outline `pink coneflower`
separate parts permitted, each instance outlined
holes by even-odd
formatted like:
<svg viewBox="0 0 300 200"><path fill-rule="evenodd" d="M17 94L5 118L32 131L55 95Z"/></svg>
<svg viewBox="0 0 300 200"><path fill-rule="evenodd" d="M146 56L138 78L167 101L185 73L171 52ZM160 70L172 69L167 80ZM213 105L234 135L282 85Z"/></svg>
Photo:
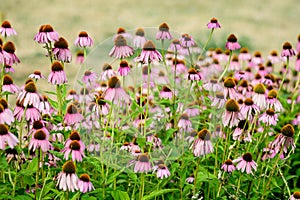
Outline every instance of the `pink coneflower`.
<svg viewBox="0 0 300 200"><path fill-rule="evenodd" d="M233 163L232 160L229 159L224 162L225 163L221 166L221 170L222 169L226 172L230 173L235 170L236 170L236 168Z"/></svg>
<svg viewBox="0 0 300 200"><path fill-rule="evenodd" d="M172 99L173 97L173 93L167 86L163 86L162 90L161 90L159 95L161 99L162 98L167 99Z"/></svg>
<svg viewBox="0 0 300 200"><path fill-rule="evenodd" d="M105 90L103 97L104 95L105 100L108 100L116 104L118 104L121 102L129 103L129 97L127 93L125 91L121 86L121 84L119 80L116 76L114 76L110 78L108 82L108 87L106 91Z"/></svg>
<svg viewBox="0 0 300 200"><path fill-rule="evenodd" d="M67 112L64 117L64 123L68 125L73 125L82 121L83 119L83 117L81 113L79 113L78 108L73 104L72 104L67 107Z"/></svg>
<svg viewBox="0 0 300 200"><path fill-rule="evenodd" d="M130 71L130 68L128 62L126 60L122 60L120 63L119 67L118 72L120 76L127 76Z"/></svg>
<svg viewBox="0 0 300 200"><path fill-rule="evenodd" d="M252 138L250 133L248 129L249 127L249 123L245 120L241 120L238 124L238 125L234 130L233 135L232 133L233 139L234 140L252 142Z"/></svg>
<svg viewBox="0 0 300 200"><path fill-rule="evenodd" d="M203 88L208 91L215 92L221 91L223 88L220 84L216 79L210 79L210 81L203 84Z"/></svg>
<svg viewBox="0 0 300 200"><path fill-rule="evenodd" d="M188 178L187 177L185 181L189 183L193 183L195 179L194 176L194 174L191 174Z"/></svg>
<svg viewBox="0 0 300 200"><path fill-rule="evenodd" d="M165 164L163 163L159 163L158 165L157 163L156 174L157 178L160 178L161 179L169 177L171 174L169 170Z"/></svg>
<svg viewBox="0 0 300 200"><path fill-rule="evenodd" d="M4 20L0 28L0 32L3 37L8 37L12 35L17 35L17 33L14 28L13 29L9 21L5 20L5 22Z"/></svg>
<svg viewBox="0 0 300 200"><path fill-rule="evenodd" d="M288 42L285 42L283 45L283 49L281 53L281 57L291 57L296 55L295 51L292 49L292 45Z"/></svg>
<svg viewBox="0 0 300 200"><path fill-rule="evenodd" d="M170 32L169 31L169 26L165 23L163 23L159 26L159 30L156 35L156 40L166 40L164 39L171 40L172 38L172 36Z"/></svg>
<svg viewBox="0 0 300 200"><path fill-rule="evenodd" d="M197 137L191 147L191 148L193 152L194 156L198 157L203 156L207 154L211 153L214 151L211 140L210 141L211 136L210 132L206 129L203 129L197 133Z"/></svg>
<svg viewBox="0 0 300 200"><path fill-rule="evenodd" d="M189 80L194 81L198 81L202 79L202 77L200 73L201 72L199 72L194 68L190 68L188 71L187 75L186 76L188 77L185 77Z"/></svg>
<svg viewBox="0 0 300 200"><path fill-rule="evenodd" d="M34 82L29 82L25 85L24 90L23 90L19 93L17 97L17 101L18 101L25 107L32 105L33 107L38 108L40 101L40 96L37 92L37 90L36 86Z"/></svg>
<svg viewBox="0 0 300 200"><path fill-rule="evenodd" d="M200 111L199 107L198 102L194 102L190 104L189 104L187 108L185 109L184 113L186 113L189 117L193 117L198 116L200 115Z"/></svg>
<svg viewBox="0 0 300 200"><path fill-rule="evenodd" d="M85 53L81 50L77 52L76 55L76 63L81 64L83 64L85 60L84 54Z"/></svg>
<svg viewBox="0 0 300 200"><path fill-rule="evenodd" d="M70 100L77 101L79 100L79 96L76 91L77 90L72 89L70 90L69 90L67 95L66 100Z"/></svg>
<svg viewBox="0 0 300 200"><path fill-rule="evenodd" d="M171 43L169 47L169 50L173 52L176 52L182 48L180 41L181 40L175 39L171 42Z"/></svg>
<svg viewBox="0 0 300 200"><path fill-rule="evenodd" d="M273 64L281 62L280 61L280 59L278 55L277 51L274 50L270 52L270 55L268 55L268 60Z"/></svg>
<svg viewBox="0 0 300 200"><path fill-rule="evenodd" d="M48 137L46 133L41 129L39 129L33 134L28 147L30 150L35 151L35 150L40 148L43 152L47 152L50 148L52 146L50 142L48 141Z"/></svg>
<svg viewBox="0 0 300 200"><path fill-rule="evenodd" d="M67 78L65 73L64 70L63 66L60 62L56 61L52 64L51 68L51 72L48 77L48 82L54 85L58 85L63 84L67 82Z"/></svg>
<svg viewBox="0 0 300 200"><path fill-rule="evenodd" d="M253 66L257 66L263 63L264 61L262 57L261 52L257 51L254 53L254 55L251 60L251 63L255 65Z"/></svg>
<svg viewBox="0 0 300 200"><path fill-rule="evenodd" d="M163 148L162 141L159 137L158 134L151 134L146 136L146 141L151 143L153 148L156 149L161 149Z"/></svg>
<svg viewBox="0 0 300 200"><path fill-rule="evenodd" d="M255 172L257 169L257 163L252 159L252 155L249 153L245 153L243 156L237 159L233 160L233 163L238 163L236 167L237 169L242 171L243 173L246 169L246 173L249 174L251 173L253 176L253 173L252 168Z"/></svg>
<svg viewBox="0 0 300 200"><path fill-rule="evenodd" d="M293 126L291 124L287 124L281 128L281 133L277 135L274 141L270 143L271 147L275 148L275 150L277 153L280 152L281 148L283 148L283 152L286 153L287 153L287 149L290 147L291 147L293 152L296 147L296 146L294 142L294 135L295 131Z"/></svg>
<svg viewBox="0 0 300 200"><path fill-rule="evenodd" d="M41 44L44 44L53 42L58 41L59 37L59 34L55 31L54 30L52 26L48 24L44 25L41 25L39 29L39 32L34 36L34 40Z"/></svg>
<svg viewBox="0 0 300 200"><path fill-rule="evenodd" d="M228 68L229 71L237 71L241 69L241 64L240 66L239 60L237 55L233 55L233 56Z"/></svg>
<svg viewBox="0 0 300 200"><path fill-rule="evenodd" d="M100 109L96 109L96 112L98 112L99 116L102 115L107 115L109 113L110 107L108 103L106 101L105 103L104 97L100 96L98 98L97 96L96 102L99 108Z"/></svg>
<svg viewBox="0 0 300 200"><path fill-rule="evenodd" d="M238 98L238 95L236 89L236 82L233 78L229 77L230 78L226 78L224 82L224 96L225 98L236 99Z"/></svg>
<svg viewBox="0 0 300 200"><path fill-rule="evenodd" d="M47 78L38 70L34 71L33 73L28 76L28 78L37 79L35 80L44 79Z"/></svg>
<svg viewBox="0 0 300 200"><path fill-rule="evenodd" d="M81 31L76 39L75 38L74 44L75 46L84 47L91 47L93 45L93 41L91 37L89 37L88 33L84 31Z"/></svg>
<svg viewBox="0 0 300 200"><path fill-rule="evenodd" d="M114 42L114 46L111 50L109 54L109 56L112 56L119 59L125 58L133 55L134 53L134 52L133 48L127 45L126 39L122 35L118 35L115 39Z"/></svg>
<svg viewBox="0 0 300 200"><path fill-rule="evenodd" d="M70 144L63 149L62 148L62 153L64 153L64 158L66 161L71 153L72 159L73 161L82 162L82 158L85 156L84 153L84 147L81 146L79 141L75 140L73 140L69 143Z"/></svg>
<svg viewBox="0 0 300 200"><path fill-rule="evenodd" d="M0 98L0 106L1 112L0 117L1 121L0 123L11 125L11 123L15 121L14 116L12 112L8 107L8 104L6 100L2 98Z"/></svg>
<svg viewBox="0 0 300 200"><path fill-rule="evenodd" d="M38 108L42 115L47 114L51 116L51 115L54 111L54 109L51 105L48 100L48 97L44 95L41 98L40 104Z"/></svg>
<svg viewBox="0 0 300 200"><path fill-rule="evenodd" d="M47 138L51 135L50 134L48 130L45 126L44 122L41 120L37 120L39 121L34 121L32 124L32 126L27 135L28 138L31 134L38 132L36 131L41 130L42 130L44 134L45 133L46 134L46 138Z"/></svg>
<svg viewBox="0 0 300 200"><path fill-rule="evenodd" d="M195 46L195 42L193 38L193 37L188 34L182 34L181 38L179 39L182 47L188 48L194 46Z"/></svg>
<svg viewBox="0 0 300 200"><path fill-rule="evenodd" d="M91 191L95 189L93 185L90 181L90 176L87 174L82 174L79 178L77 185L80 192L85 193Z"/></svg>
<svg viewBox="0 0 300 200"><path fill-rule="evenodd" d="M266 100L267 106L267 108L273 108L275 112L280 112L284 110L284 109L280 101L277 99L278 95L277 91L274 89L273 89L268 92L268 96Z"/></svg>
<svg viewBox="0 0 300 200"><path fill-rule="evenodd" d="M215 131L213 131L211 135L212 135L212 138L217 138L226 139L226 135L224 131L222 129L221 125L216 125Z"/></svg>
<svg viewBox="0 0 300 200"><path fill-rule="evenodd" d="M62 170L63 171L59 173L57 177L58 183L57 181L56 188L58 185L60 190L61 189L65 191L69 191L74 192L77 190L78 190L78 178L76 174L76 168L73 162L72 161L68 161L63 165Z"/></svg>
<svg viewBox="0 0 300 200"><path fill-rule="evenodd" d="M10 58L5 60L7 61L4 63L11 66L14 64L20 63L20 61L18 57L16 56L15 51L16 49L13 42L9 41L5 43L3 47L3 51L7 52L7 54L8 54Z"/></svg>
<svg viewBox="0 0 300 200"><path fill-rule="evenodd" d="M2 89L3 92L8 92L14 94L18 92L19 90L18 86L13 83L13 79L12 78L9 74L5 74L3 78L3 82Z"/></svg>
<svg viewBox="0 0 300 200"><path fill-rule="evenodd" d="M222 28L221 27L221 25L219 24L217 19L216 18L212 18L208 24L207 23L207 28L212 29Z"/></svg>
<svg viewBox="0 0 300 200"><path fill-rule="evenodd" d="M226 49L231 50L231 51L236 50L241 48L240 44L237 42L237 39L235 35L233 34L232 34L228 36L227 41L225 45Z"/></svg>
<svg viewBox="0 0 300 200"><path fill-rule="evenodd" d="M276 85L276 79L274 75L265 73L264 77L262 79L261 83L265 84L267 86L272 86L272 87Z"/></svg>
<svg viewBox="0 0 300 200"><path fill-rule="evenodd" d="M184 114L181 115L178 122L178 125L177 125L179 129L182 129L186 131L190 130L192 127L192 123L189 119L188 115L184 113Z"/></svg>
<svg viewBox="0 0 300 200"><path fill-rule="evenodd" d="M144 172L146 173L150 171L151 169L151 164L149 160L149 157L147 153L143 153L138 156L137 161L134 168L134 172L137 173L144 173Z"/></svg>
<svg viewBox="0 0 300 200"><path fill-rule="evenodd" d="M60 61L68 63L71 62L72 55L68 47L68 42L62 37L61 37L54 43L53 54L55 59Z"/></svg>
<svg viewBox="0 0 300 200"><path fill-rule="evenodd" d="M82 82L87 85L89 86L93 86L95 83L97 79L97 75L96 73L89 70L88 70L84 72L84 76L82 78Z"/></svg>
<svg viewBox="0 0 300 200"><path fill-rule="evenodd" d="M13 67L9 65L4 65L5 74L6 73L14 73L15 71ZM1 62L0 61L0 63L1 63Z"/></svg>
<svg viewBox="0 0 300 200"><path fill-rule="evenodd" d="M250 53L249 53L247 48L244 47L240 49L240 52L238 56L239 60L243 61L247 61L251 60L251 56L252 57Z"/></svg>
<svg viewBox="0 0 300 200"><path fill-rule="evenodd" d="M254 103L254 102L251 98L247 98L244 100L244 104L241 106L240 110L241 114L245 117L243 118L250 120L248 121L252 121L255 115L256 116L260 111L259 107Z"/></svg>
<svg viewBox="0 0 300 200"><path fill-rule="evenodd" d="M133 40L133 46L137 48L142 48L146 42L148 40L145 37L145 32L143 28L138 28L135 33L135 36Z"/></svg>
<svg viewBox="0 0 300 200"><path fill-rule="evenodd" d="M295 66L295 69L298 73L300 70L300 51L297 55Z"/></svg>
<svg viewBox="0 0 300 200"><path fill-rule="evenodd" d="M3 64L11 66L12 64L12 59L9 53L8 53L2 49L2 45L0 45L0 64Z"/></svg>
<svg viewBox="0 0 300 200"><path fill-rule="evenodd" d="M216 107L219 109L224 108L224 106L226 102L226 98L225 98L223 93L221 92L217 92L215 96L209 98L212 100L211 106Z"/></svg>
<svg viewBox="0 0 300 200"><path fill-rule="evenodd" d="M260 121L264 123L268 126L273 125L275 126L277 124L278 118L278 114L276 114L272 108L268 109L267 109L265 113L262 114L259 118Z"/></svg>
<svg viewBox="0 0 300 200"><path fill-rule="evenodd" d="M232 99L231 99L227 101L225 106L226 110L224 114L223 113L222 121L224 126L229 126L227 127L231 128L235 126L238 125L239 120L240 120L244 119L243 115L240 113L240 109L238 104L236 100Z"/></svg>
<svg viewBox="0 0 300 200"><path fill-rule="evenodd" d="M132 37L132 35L130 33L126 32L125 28L121 27L120 26L117 30L117 33L113 36L113 40L114 40L119 36L121 35L122 36L126 39L131 39Z"/></svg>
<svg viewBox="0 0 300 200"><path fill-rule="evenodd" d="M6 144L12 149L16 146L18 142L18 138L13 134L10 132L9 131L8 126L3 124L0 124L0 149L5 150L6 146Z"/></svg>
<svg viewBox="0 0 300 200"><path fill-rule="evenodd" d="M295 191L289 198L288 200L300 200L300 192L299 191ZM300 52L300 49L299 50Z"/></svg>
<svg viewBox="0 0 300 200"><path fill-rule="evenodd" d="M117 74L113 69L111 65L107 63L105 63L102 68L102 74L101 72L100 77L101 81L106 81L110 79L112 77L117 75Z"/></svg>
<svg viewBox="0 0 300 200"><path fill-rule="evenodd" d="M156 47L154 43L150 40L144 44L141 54L137 57L135 59L136 62L140 62L144 64L146 64L154 62L160 62L162 60L162 56L159 51L156 50Z"/></svg>
<svg viewBox="0 0 300 200"><path fill-rule="evenodd" d="M183 74L187 73L187 66L185 64L184 60L183 60L176 58L177 59L173 58L172 61L172 66L171 64L172 70L174 73L176 69L176 74L179 75L179 74Z"/></svg>
<svg viewBox="0 0 300 200"><path fill-rule="evenodd" d="M254 87L254 93L253 98L252 98L255 104L262 110L266 108L266 93L265 95L266 90L265 86L263 84L259 83Z"/></svg>
<svg viewBox="0 0 300 200"><path fill-rule="evenodd" d="M80 145L82 149L85 149L85 144L82 142L79 132L75 130L72 130L70 134L68 139L66 141L64 145L67 147L70 146L71 142L75 140L78 142L79 142Z"/></svg>

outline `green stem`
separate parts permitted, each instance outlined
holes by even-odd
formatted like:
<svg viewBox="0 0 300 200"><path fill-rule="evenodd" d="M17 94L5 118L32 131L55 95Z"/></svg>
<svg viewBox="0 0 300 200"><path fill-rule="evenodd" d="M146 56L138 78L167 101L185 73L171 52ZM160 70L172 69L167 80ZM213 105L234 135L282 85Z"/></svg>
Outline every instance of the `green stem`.
<svg viewBox="0 0 300 200"><path fill-rule="evenodd" d="M39 179L39 173L40 165L39 167L40 163L40 158L41 150L39 147L37 150L38 155L37 156L38 160L37 165L36 177L35 188L35 194L34 199L36 200L37 198L38 185Z"/></svg>
<svg viewBox="0 0 300 200"><path fill-rule="evenodd" d="M144 195L144 183L145 185L144 180L145 182L144 177L144 173L141 173L141 184L140 195L139 200L142 200Z"/></svg>
<svg viewBox="0 0 300 200"><path fill-rule="evenodd" d="M283 85L286 78L287 72L288 74L289 66L289 56L287 56L286 69L286 70L283 76L282 80L280 84L280 86L278 90L278 95L280 91L281 90Z"/></svg>
<svg viewBox="0 0 300 200"><path fill-rule="evenodd" d="M238 181L238 183L236 191L236 195L235 195L237 199L239 199L239 195L240 185L242 174L240 174Z"/></svg>
<svg viewBox="0 0 300 200"><path fill-rule="evenodd" d="M62 116L62 98L61 91L61 87L62 86L58 85L56 87L57 94L58 108L58 115Z"/></svg>
<svg viewBox="0 0 300 200"><path fill-rule="evenodd" d="M176 98L175 94L176 88L176 76L177 60L177 49L175 49L175 61L174 66L175 64L174 69L174 81L173 85L174 83L173 90L173 115L174 123L174 127L176 127L176 122L177 124L176 119Z"/></svg>
<svg viewBox="0 0 300 200"><path fill-rule="evenodd" d="M197 180L200 163L200 158L201 160L200 156L198 159L195 175L194 174L195 177L194 182L193 195L195 195L197 190Z"/></svg>
<svg viewBox="0 0 300 200"><path fill-rule="evenodd" d="M232 50L230 50L229 58L227 64L226 62L225 68L223 72L218 80L218 82L220 82L227 71L231 61L232 54Z"/></svg>
<svg viewBox="0 0 300 200"><path fill-rule="evenodd" d="M203 47L201 52L199 56L200 58L202 56L205 51L208 44L212 37L212 36L214 29L215 28L211 29L211 31L209 35L208 39Z"/></svg>

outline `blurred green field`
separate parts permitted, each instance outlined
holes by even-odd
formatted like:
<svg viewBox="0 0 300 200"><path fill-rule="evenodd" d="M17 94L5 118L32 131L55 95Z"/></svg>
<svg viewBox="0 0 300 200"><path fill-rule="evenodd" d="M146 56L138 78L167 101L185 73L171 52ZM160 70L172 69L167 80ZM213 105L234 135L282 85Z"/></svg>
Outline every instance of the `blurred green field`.
<svg viewBox="0 0 300 200"><path fill-rule="evenodd" d="M118 27L123 27L128 30L133 30L139 27L156 27L163 22L167 22L172 30L193 35L199 42L205 43L209 32L205 26L212 17L217 17L223 28L215 31L212 44L220 46L224 44L228 35L233 32L242 43L247 45L251 51L260 50L265 57L272 49L280 51L282 44L286 41L290 41L294 46L296 43L300 25L300 5L299 0L287 0L283 1L275 0L214 0L216 1L192 0L183 1L175 0L130 1L116 0L107 1L99 0L32 0L28 1L20 0L1 0L0 12L3 19L8 19L19 34L11 39L16 43L16 53L22 61L16 68L16 72L13 76L18 80L24 81L24 77L30 74L33 70L38 69L42 71L45 75L49 74L50 65L48 59L44 57L44 52L40 45L33 40L34 35L38 30L41 24L50 23L58 33L69 41L70 48L75 55L75 48L73 45L73 41L81 30L86 30L94 40L95 44L99 43L112 36L116 31ZM75 70L68 70L70 83L74 80L74 71L77 71L79 66L74 64L74 58L72 62L66 66ZM102 66L101 62L98 66Z"/></svg>

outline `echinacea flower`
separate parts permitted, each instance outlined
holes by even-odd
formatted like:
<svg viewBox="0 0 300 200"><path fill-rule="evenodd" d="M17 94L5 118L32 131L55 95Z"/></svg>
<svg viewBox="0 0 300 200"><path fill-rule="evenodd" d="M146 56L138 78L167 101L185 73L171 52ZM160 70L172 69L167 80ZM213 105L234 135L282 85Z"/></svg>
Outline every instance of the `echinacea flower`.
<svg viewBox="0 0 300 200"><path fill-rule="evenodd" d="M238 56L239 60L243 61L247 61L251 60L251 54L249 53L247 48L245 47L244 47L240 49L240 52Z"/></svg>
<svg viewBox="0 0 300 200"><path fill-rule="evenodd" d="M16 94L19 90L18 86L13 83L13 79L12 78L9 74L5 74L3 78L3 82L2 89L3 92L10 92L8 93Z"/></svg>
<svg viewBox="0 0 300 200"><path fill-rule="evenodd" d="M103 95L105 100L108 100L116 104L123 103L128 103L129 101L129 97L127 93L125 91L121 86L121 82L119 80L116 76L114 76L110 78L108 82L108 87L106 91L105 91Z"/></svg>
<svg viewBox="0 0 300 200"><path fill-rule="evenodd" d="M55 59L62 62L69 63L71 62L72 55L68 47L68 42L62 37L61 37L54 43L54 47L52 51Z"/></svg>
<svg viewBox="0 0 300 200"><path fill-rule="evenodd" d="M70 104L67 108L67 112L64 117L64 123L66 123L68 125L73 125L82 121L83 119L83 118L82 114L78 112L78 108L73 104Z"/></svg>
<svg viewBox="0 0 300 200"><path fill-rule="evenodd" d="M5 64L8 65L12 66L14 64L20 63L20 61L18 57L16 56L15 51L16 49L13 42L9 41L7 41L3 46L2 48L4 52L5 51L9 56L9 59L6 59Z"/></svg>
<svg viewBox="0 0 300 200"><path fill-rule="evenodd" d="M278 92L274 89L273 89L268 92L268 96L266 100L267 106L267 108L273 108L275 112L282 112L284 109L281 103L277 98L278 96Z"/></svg>
<svg viewBox="0 0 300 200"><path fill-rule="evenodd" d="M151 162L149 161L149 157L147 153L143 153L139 155L135 164L134 171L136 173L144 173L144 172L146 173L150 171L151 169Z"/></svg>
<svg viewBox="0 0 300 200"><path fill-rule="evenodd" d="M198 81L202 79L200 72L199 72L194 68L190 68L188 71L187 75L186 76L188 80L194 81Z"/></svg>
<svg viewBox="0 0 300 200"><path fill-rule="evenodd" d="M73 161L82 162L82 158L85 156L84 153L84 147L81 146L79 141L75 140L73 140L69 143L70 144L63 149L62 148L62 153L64 153L64 159L66 159L66 161L71 153L71 155Z"/></svg>
<svg viewBox="0 0 300 200"><path fill-rule="evenodd" d="M169 170L165 164L164 163L160 163L157 165L156 172L157 170L156 174L157 178L160 178L161 179L169 177L171 174Z"/></svg>
<svg viewBox="0 0 300 200"><path fill-rule="evenodd" d="M266 106L266 93L265 95L266 90L265 86L262 84L260 83L255 86L253 92L254 90L254 94L252 98L252 99L257 106L262 110L266 108L267 104Z"/></svg>
<svg viewBox="0 0 300 200"><path fill-rule="evenodd" d="M161 97L159 98L168 99L172 99L173 95L173 93L167 86L163 86L162 91L161 89L159 96Z"/></svg>
<svg viewBox="0 0 300 200"><path fill-rule="evenodd" d="M34 82L29 82L25 85L24 90L23 90L19 93L17 97L17 101L19 101L24 107L31 106L31 105L36 108L38 108L40 101L40 96L37 92L37 90L36 86Z"/></svg>
<svg viewBox="0 0 300 200"><path fill-rule="evenodd" d="M159 30L156 35L156 40L166 40L164 39L171 40L172 38L172 36L170 32L169 33L169 28L168 24L164 23L163 23L159 26Z"/></svg>
<svg viewBox="0 0 300 200"><path fill-rule="evenodd" d="M169 47L169 50L175 52L176 52L182 48L181 44L179 39L174 39L171 43Z"/></svg>
<svg viewBox="0 0 300 200"><path fill-rule="evenodd" d="M193 37L188 34L182 34L181 38L179 39L182 47L187 48L189 48L195 46L195 42L193 38Z"/></svg>
<svg viewBox="0 0 300 200"><path fill-rule="evenodd" d="M259 118L260 121L264 123L268 126L273 125L275 126L277 124L278 118L278 114L276 114L274 110L271 108L269 109L267 109Z"/></svg>
<svg viewBox="0 0 300 200"><path fill-rule="evenodd" d="M257 169L257 164L253 159L251 154L250 153L246 153L241 157L238 158L234 160L233 159L233 163L237 163L236 168L242 172L246 171L247 174L252 174L253 176L253 172L252 170L256 171Z"/></svg>
<svg viewBox="0 0 300 200"><path fill-rule="evenodd" d="M79 183L77 183L79 191L83 193L89 192L95 189L93 185L90 180L90 176L87 174L83 174L79 177L78 182Z"/></svg>
<svg viewBox="0 0 300 200"><path fill-rule="evenodd" d="M42 71L37 70L35 71L27 77L30 78L38 80L41 79L45 79L46 77L40 72Z"/></svg>
<svg viewBox="0 0 300 200"><path fill-rule="evenodd" d="M113 40L115 40L118 36L122 36L126 39L131 39L132 37L132 35L130 33L126 32L125 28L121 27L120 26L117 30L117 33L113 36Z"/></svg>
<svg viewBox="0 0 300 200"><path fill-rule="evenodd" d="M37 120L39 121L34 121L32 124L32 126L27 135L28 138L31 134L32 134L36 133L38 130L42 130L46 135L47 139L50 135L50 134L48 130L45 126L44 122L41 120Z"/></svg>
<svg viewBox="0 0 300 200"><path fill-rule="evenodd" d="M294 128L291 124L287 124L281 128L281 133L277 135L274 141L270 143L271 145L271 147L275 148L276 152L276 153L280 152L281 148L284 153L287 153L287 149L290 147L291 147L293 152L296 147L294 140L294 135L295 131Z"/></svg>
<svg viewBox="0 0 300 200"><path fill-rule="evenodd" d="M240 44L237 42L237 39L235 35L234 34L230 34L227 39L227 41L225 45L226 49L231 50L231 51L236 50L241 48Z"/></svg>
<svg viewBox="0 0 300 200"><path fill-rule="evenodd" d="M299 191L295 191L289 198L288 200L300 200L300 192Z"/></svg>
<svg viewBox="0 0 300 200"><path fill-rule="evenodd" d="M136 62L140 62L144 64L146 64L156 62L160 62L162 60L162 56L159 51L156 50L156 47L154 43L150 40L144 44L141 54L137 57L135 59Z"/></svg>
<svg viewBox="0 0 300 200"><path fill-rule="evenodd" d="M59 34L55 31L54 30L52 26L48 24L44 25L41 25L39 29L39 32L34 36L34 40L41 44L45 44L53 42L58 41L59 37Z"/></svg>
<svg viewBox="0 0 300 200"><path fill-rule="evenodd" d="M122 60L119 65L119 67L118 72L120 76L127 76L130 71L130 68L128 62L126 60Z"/></svg>
<svg viewBox="0 0 300 200"><path fill-rule="evenodd" d="M85 53L81 50L77 52L76 57L76 63L81 64L83 64L85 60L84 54Z"/></svg>
<svg viewBox="0 0 300 200"><path fill-rule="evenodd" d="M236 89L236 82L233 78L229 77L225 79L224 84L224 97L226 98L233 99L237 99L238 95Z"/></svg>
<svg viewBox="0 0 300 200"><path fill-rule="evenodd" d="M0 124L0 149L5 150L7 144L12 150L15 146L16 146L18 142L18 138L13 134L10 132L9 131L8 126L4 124Z"/></svg>
<svg viewBox="0 0 300 200"><path fill-rule="evenodd" d="M73 162L72 161L68 161L63 165L62 170L63 171L59 173L57 177L58 183L57 181L56 187L58 186L60 190L74 192L77 190L78 190L78 178L76 174L76 168Z"/></svg>
<svg viewBox="0 0 300 200"><path fill-rule="evenodd" d="M239 121L238 125L234 130L233 135L232 133L233 139L234 140L243 141L241 140L248 142L252 142L252 137L249 130L248 131L249 125L249 124L246 120L243 120Z"/></svg>
<svg viewBox="0 0 300 200"><path fill-rule="evenodd" d="M240 109L238 104L236 100L232 99L231 99L227 101L225 105L226 110L224 114L223 113L222 121L224 126L229 126L227 127L231 128L237 125L240 120L244 119L243 115L240 113Z"/></svg>
<svg viewBox="0 0 300 200"><path fill-rule="evenodd" d="M209 81L203 84L203 88L208 91L213 92L220 92L223 88L220 84L216 79L210 79Z"/></svg>
<svg viewBox="0 0 300 200"><path fill-rule="evenodd" d="M281 53L281 57L291 57L296 55L295 51L292 49L292 45L288 42L286 42L283 44L283 48Z"/></svg>
<svg viewBox="0 0 300 200"><path fill-rule="evenodd" d="M219 109L224 108L225 102L226 104L226 99L223 93L221 92L217 92L215 95L215 96L209 98L212 100L211 106L216 107Z"/></svg>
<svg viewBox="0 0 300 200"><path fill-rule="evenodd" d="M86 31L82 31L77 35L79 36L75 39L74 44L75 46L84 47L84 48L87 47L91 47L93 45L93 41L91 37L90 37Z"/></svg>
<svg viewBox="0 0 300 200"><path fill-rule="evenodd" d="M244 100L244 104L241 106L240 110L241 114L245 117L243 118L250 120L248 121L252 121L255 115L256 116L260 111L259 107L254 103L254 102L251 98L247 98Z"/></svg>
<svg viewBox="0 0 300 200"><path fill-rule="evenodd" d="M50 148L52 146L48 139L48 137L46 133L45 133L43 129L39 129L33 134L28 147L30 149L33 151L38 150L36 149L41 149L43 153L44 152L47 152Z"/></svg>
<svg viewBox="0 0 300 200"><path fill-rule="evenodd" d="M84 72L84 76L82 77L82 81L85 85L89 86L93 86L95 83L97 79L97 77L96 73L89 70L88 70Z"/></svg>
<svg viewBox="0 0 300 200"><path fill-rule="evenodd" d="M0 32L3 37L9 37L7 36L17 35L17 33L14 28L13 29L9 21L5 20L5 22L4 20L0 28Z"/></svg>
<svg viewBox="0 0 300 200"><path fill-rule="evenodd" d="M185 131L189 131L192 127L192 123L189 118L187 114L185 114L185 113L180 116L180 117L177 125L179 129L181 129Z"/></svg>
<svg viewBox="0 0 300 200"><path fill-rule="evenodd" d="M67 82L67 78L65 73L64 70L63 66L60 62L56 61L52 64L51 68L51 72L48 77L48 82L54 85L58 85L63 84Z"/></svg>
<svg viewBox="0 0 300 200"><path fill-rule="evenodd" d="M143 28L138 28L135 33L135 36L133 40L133 46L137 48L142 48L146 42L148 40L145 37L145 32Z"/></svg>
<svg viewBox="0 0 300 200"><path fill-rule="evenodd" d="M228 161L227 159L221 167L221 170L222 168L225 172L232 173L232 171L236 170L236 168L232 161L233 160L228 159Z"/></svg>
<svg viewBox="0 0 300 200"><path fill-rule="evenodd" d="M185 181L189 183L193 183L195 179L194 176L194 174L191 174L188 178L187 177Z"/></svg>
<svg viewBox="0 0 300 200"><path fill-rule="evenodd" d="M210 29L214 29L221 28L221 25L219 24L217 19L216 18L212 18L208 24L207 25L208 28Z"/></svg>
<svg viewBox="0 0 300 200"><path fill-rule="evenodd" d="M109 56L114 57L120 59L128 57L134 54L134 52L133 48L127 45L127 43L126 39L122 35L118 35L115 39L114 42L114 46L109 53Z"/></svg>
<svg viewBox="0 0 300 200"><path fill-rule="evenodd" d="M211 140L210 141L211 136L210 132L206 129L205 128L203 129L197 133L197 137L191 147L191 148L193 152L194 156L198 157L203 156L207 154L211 153L214 151Z"/></svg>
<svg viewBox="0 0 300 200"><path fill-rule="evenodd" d="M272 50L268 56L268 60L273 64L281 62L280 61L280 59L276 50L273 50L273 52Z"/></svg>

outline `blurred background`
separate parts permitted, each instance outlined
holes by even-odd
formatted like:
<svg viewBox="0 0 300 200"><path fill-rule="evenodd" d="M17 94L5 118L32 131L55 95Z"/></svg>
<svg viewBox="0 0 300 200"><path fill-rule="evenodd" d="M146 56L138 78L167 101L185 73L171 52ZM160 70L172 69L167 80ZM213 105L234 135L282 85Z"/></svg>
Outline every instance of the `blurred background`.
<svg viewBox="0 0 300 200"><path fill-rule="evenodd" d="M1 0L1 6L0 11L2 20L8 19L19 35L9 38L16 44L16 53L22 62L15 68L16 72L13 76L18 84L24 83L25 79L33 70L38 69L48 77L50 69L50 60L44 56L45 52L41 45L32 39L38 31L41 24L51 24L55 30L69 42L69 47L73 54L73 60L66 68L70 84L75 79L74 72L79 70L80 66L74 62L77 49L74 47L73 43L79 32L83 30L88 32L93 39L95 44L101 43L114 35L119 27L123 27L127 30L133 31L139 27L152 27L157 28L161 23L165 22L169 25L171 30L181 33L188 33L202 44L207 40L209 33L206 25L212 17L216 17L223 28L214 32L213 39L210 45L224 47L228 35L234 33L242 44L250 49L251 53L255 51L261 51L263 56L267 56L272 49L280 52L283 42L290 41L295 48L300 25L300 5L299 0L221 0L184 0L150 0L134 0L128 1L118 0L33 0L28 1L20 0ZM101 68L103 63L97 63ZM113 44L111 40L111 44L110 49Z"/></svg>

